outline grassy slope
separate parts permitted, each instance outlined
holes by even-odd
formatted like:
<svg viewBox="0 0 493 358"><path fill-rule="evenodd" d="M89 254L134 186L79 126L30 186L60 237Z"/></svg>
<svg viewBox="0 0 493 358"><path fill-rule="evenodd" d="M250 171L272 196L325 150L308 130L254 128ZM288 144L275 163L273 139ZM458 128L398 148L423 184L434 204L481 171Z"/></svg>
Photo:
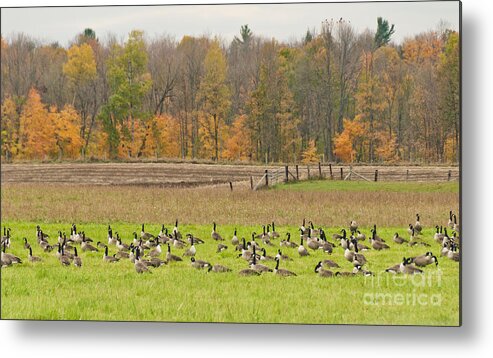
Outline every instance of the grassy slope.
<svg viewBox="0 0 493 358"><path fill-rule="evenodd" d="M10 251L26 259L27 254L22 246L21 238L27 235L34 248L34 254L44 257L45 262L34 265L27 263L2 270L2 318L37 319L188 321L221 322L271 322L300 323L457 325L459 321L459 287L458 264L447 259L440 259L439 268L443 274L439 284L436 280L437 267L427 267L425 277L433 282L422 287L410 277L395 283L390 276L382 272L387 267L400 261L401 257L425 253L426 248L413 248L391 244L391 250L384 252L371 251L365 254L369 261L368 268L377 274L373 279L362 277L323 279L313 274L313 269L318 260L329 257L320 252L312 253L310 257L299 258L296 249L283 249L283 252L294 258L295 262L282 262L282 266L297 273L299 277L279 278L270 273L257 277L239 277L237 271L246 267L245 261L235 257L237 253L231 249L229 239L234 226L221 226L218 230L226 239L230 247L227 252L215 254L216 243L209 238L211 228L207 226L182 226L182 232L193 232L196 236L206 239L206 244L197 246L197 258L223 264L234 269L233 273L219 274L196 271L189 266L188 260L155 269L151 275L136 275L132 263L124 261L111 265L104 263L101 258L102 253L82 253L84 268L62 267L52 254L43 254L34 239L35 222L7 222L3 224L13 228L14 242ZM364 305L365 294L386 293L410 295L411 299L422 293L441 295L441 305L412 305ZM98 241L106 239L106 224L85 224L79 228ZM128 242L132 232L140 229L139 224L113 223L114 230L118 232ZM330 257L341 265L343 270L351 270L351 266L343 257L343 250L339 248ZM43 229L54 236L59 229L69 229L69 223L59 224L43 224ZM432 242L432 229L425 232L426 241L433 244L432 251L438 255L438 245ZM381 228L378 233L389 240L396 228ZM239 228L238 235L245 236L257 228L245 226ZM296 227L278 227L279 232L296 232ZM161 226L148 224L147 231L157 232ZM274 256L274 248L267 248L269 254ZM340 228L326 229L331 234Z"/></svg>

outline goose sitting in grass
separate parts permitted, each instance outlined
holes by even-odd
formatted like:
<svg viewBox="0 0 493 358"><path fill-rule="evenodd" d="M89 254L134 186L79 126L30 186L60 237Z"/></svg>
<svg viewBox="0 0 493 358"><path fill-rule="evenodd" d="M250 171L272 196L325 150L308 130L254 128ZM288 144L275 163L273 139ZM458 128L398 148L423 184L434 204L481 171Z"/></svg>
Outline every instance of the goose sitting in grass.
<svg viewBox="0 0 493 358"><path fill-rule="evenodd" d="M460 261L460 255L458 251L457 253L458 247L456 244L452 243L448 252L447 253L447 257L452 260L458 262Z"/></svg>
<svg viewBox="0 0 493 358"><path fill-rule="evenodd" d="M438 261L436 256L434 256L432 252L426 252L425 254L417 256L413 258L411 258L411 262L420 267L424 267L433 263L437 266L438 266Z"/></svg>
<svg viewBox="0 0 493 358"><path fill-rule="evenodd" d="M196 269L202 269L210 267L212 265L208 262L203 260L196 260L195 257L191 257L191 266Z"/></svg>
<svg viewBox="0 0 493 358"><path fill-rule="evenodd" d="M460 232L460 227L458 223L457 224L457 219L456 214L453 214L453 225L452 229L456 232Z"/></svg>
<svg viewBox="0 0 493 358"><path fill-rule="evenodd" d="M216 224L217 223L213 222L213 229L211 234L211 238L217 241L224 241L224 240L220 234L216 231Z"/></svg>
<svg viewBox="0 0 493 358"><path fill-rule="evenodd" d="M189 232L186 236L187 238L187 242L190 244L192 244L192 240L193 240L193 244L197 245L202 244L204 244L204 240L201 239L195 236L190 233Z"/></svg>
<svg viewBox="0 0 493 358"><path fill-rule="evenodd" d="M323 269L321 261L319 261L315 267L314 272L318 274L318 276L323 277L333 277L334 275L334 273L333 272L329 270Z"/></svg>
<svg viewBox="0 0 493 358"><path fill-rule="evenodd" d="M264 261L273 261L274 259L275 258L266 254L266 249L264 248L263 247L260 251L261 253L259 257L259 260Z"/></svg>
<svg viewBox="0 0 493 358"><path fill-rule="evenodd" d="M384 242L378 241L375 238L375 231L372 232L372 236L370 239L370 243L373 249L378 250L389 249L390 247L386 244Z"/></svg>
<svg viewBox="0 0 493 358"><path fill-rule="evenodd" d="M287 234L286 232L287 239L280 242L280 246L282 247L295 248L298 246L296 243L290 241L291 234L288 232Z"/></svg>
<svg viewBox="0 0 493 358"><path fill-rule="evenodd" d="M114 256L109 256L108 251L108 246L105 247L105 252L103 256L103 261L106 262L110 263L114 263L120 260Z"/></svg>
<svg viewBox="0 0 493 358"><path fill-rule="evenodd" d="M250 268L245 268L247 269L242 269L239 273L240 276L258 276L262 273L258 271Z"/></svg>
<svg viewBox="0 0 493 358"><path fill-rule="evenodd" d="M162 252L161 245L159 244L155 247L148 253L150 257L158 257L160 256Z"/></svg>
<svg viewBox="0 0 493 358"><path fill-rule="evenodd" d="M1 266L4 267L9 266L13 264L18 264L22 263L22 260L18 257L12 254L8 253L6 253L6 248L7 246L5 242L4 242L2 246L3 249L1 253L1 259L2 263Z"/></svg>
<svg viewBox="0 0 493 358"><path fill-rule="evenodd" d="M400 235L396 232L393 237L393 241L398 244L401 244L408 243L408 240L405 239L399 236Z"/></svg>
<svg viewBox="0 0 493 358"><path fill-rule="evenodd" d="M370 271L363 269L361 265L356 265L353 269L353 274L358 275L369 276L373 276L373 273Z"/></svg>
<svg viewBox="0 0 493 358"><path fill-rule="evenodd" d="M273 220L272 225L272 231L269 231L269 235L270 237L276 239L274 238L279 238L280 236L280 235L275 229L275 224Z"/></svg>
<svg viewBox="0 0 493 358"><path fill-rule="evenodd" d="M444 238L444 234L441 231L441 226L440 228L437 224L435 227L436 231L434 235L434 239L437 243L441 244L442 243Z"/></svg>
<svg viewBox="0 0 493 358"><path fill-rule="evenodd" d="M216 253L219 253L224 251L227 250L228 246L223 244L220 244L220 242L217 246Z"/></svg>
<svg viewBox="0 0 493 358"><path fill-rule="evenodd" d="M28 261L33 263L37 262L41 262L43 260L39 257L35 256L32 255L32 247L29 247L28 250L29 250ZM75 249L76 251L76 248Z"/></svg>
<svg viewBox="0 0 493 358"><path fill-rule="evenodd" d="M279 249L278 248L278 252L275 257L278 258L279 258L285 261L293 261L290 257L282 253L283 252Z"/></svg>
<svg viewBox="0 0 493 358"><path fill-rule="evenodd" d="M298 276L293 272L292 272L286 269L279 269L279 264L280 260L277 256L276 258L276 265L273 271L275 275L283 277L296 276Z"/></svg>
<svg viewBox="0 0 493 358"><path fill-rule="evenodd" d="M91 245L86 239L85 233L83 231L82 236L81 249L84 251L92 251L97 252L98 250L98 249Z"/></svg>
<svg viewBox="0 0 493 358"><path fill-rule="evenodd" d="M422 270L415 267L412 263L412 262L411 258L406 258L404 257L402 262L400 265L400 272L406 274L420 274L424 272Z"/></svg>
<svg viewBox="0 0 493 358"><path fill-rule="evenodd" d="M376 224L374 224L372 229L370 230L372 233L372 238L377 241L384 242L386 241L380 237L377 233L377 228Z"/></svg>
<svg viewBox="0 0 493 358"><path fill-rule="evenodd" d="M326 266L330 268L340 268L340 266L335 262L331 260L328 259L320 261L320 263L324 266Z"/></svg>
<svg viewBox="0 0 493 358"><path fill-rule="evenodd" d="M220 273L230 272L233 271L229 268L225 266L218 264L214 264L216 265L210 266L208 268L208 272L213 271L211 272Z"/></svg>
<svg viewBox="0 0 493 358"><path fill-rule="evenodd" d="M171 248L169 242L168 244L168 249L167 253L166 258L168 262L177 261L182 261L182 258L178 256L171 254Z"/></svg>
<svg viewBox="0 0 493 358"><path fill-rule="evenodd" d="M250 264L250 268L257 271L262 272L272 272L273 270L266 266L261 264L257 264L257 256L254 249L252 257L252 261Z"/></svg>
<svg viewBox="0 0 493 358"><path fill-rule="evenodd" d="M366 235L362 233L360 232L362 231L357 230L356 233L357 233L356 238L359 241L365 241L366 239Z"/></svg>
<svg viewBox="0 0 493 358"><path fill-rule="evenodd" d="M74 258L73 260L74 266L78 267L82 267L82 261L80 257L78 255L77 248L74 248Z"/></svg>
<svg viewBox="0 0 493 358"><path fill-rule="evenodd" d="M137 247L135 251L135 256L134 265L136 272L139 273L150 272L148 267L140 260L140 251Z"/></svg>
<svg viewBox="0 0 493 358"><path fill-rule="evenodd" d="M156 237L150 233L146 232L145 231L145 226L143 223L141 227L141 231L140 235L141 239L146 240L153 239Z"/></svg>

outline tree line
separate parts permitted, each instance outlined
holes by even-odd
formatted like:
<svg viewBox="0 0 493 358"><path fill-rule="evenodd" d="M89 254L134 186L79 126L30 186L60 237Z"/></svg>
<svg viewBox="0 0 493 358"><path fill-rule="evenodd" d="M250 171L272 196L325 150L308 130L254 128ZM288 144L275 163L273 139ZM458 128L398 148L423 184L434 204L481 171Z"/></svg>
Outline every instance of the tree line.
<svg viewBox="0 0 493 358"><path fill-rule="evenodd" d="M57 44L45 44L22 33L1 39L1 125L2 159L9 161L17 159L38 160L94 158L107 159L146 158L184 158L229 161L276 162L311 162L315 161L457 163L459 158L460 112L459 33L448 29L420 33L397 44L391 40L395 29L386 19L378 18L375 30L356 31L347 20L325 20L317 30L308 31L297 41L283 42L258 36L245 24L230 44L210 36L185 36L178 41L166 34L150 39L142 31L132 30L125 41L119 41L112 35L102 42L90 28L78 33L66 49Z"/></svg>

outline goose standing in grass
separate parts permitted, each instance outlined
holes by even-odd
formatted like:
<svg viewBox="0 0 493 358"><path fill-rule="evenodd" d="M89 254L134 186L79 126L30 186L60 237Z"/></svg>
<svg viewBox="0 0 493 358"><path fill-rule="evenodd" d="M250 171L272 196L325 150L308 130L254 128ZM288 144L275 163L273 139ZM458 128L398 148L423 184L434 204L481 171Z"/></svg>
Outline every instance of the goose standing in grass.
<svg viewBox="0 0 493 358"><path fill-rule="evenodd" d="M449 219L447 225L450 229L453 229L454 222L453 221L453 213L451 209L449 212Z"/></svg>
<svg viewBox="0 0 493 358"><path fill-rule="evenodd" d="M6 229L4 226L4 234L2 237L1 241L1 245L6 245L6 247L10 248L11 242L11 230L10 228Z"/></svg>
<svg viewBox="0 0 493 358"><path fill-rule="evenodd" d="M416 266L420 267L424 267L433 263L437 266L438 266L438 260L436 256L434 256L432 252L426 252L425 254L417 256L413 258L411 258L411 262L415 264Z"/></svg>
<svg viewBox="0 0 493 358"><path fill-rule="evenodd" d="M211 271L217 273L222 273L229 272L233 271L229 268L225 266L218 264L216 264L212 266L209 266L208 271L209 272Z"/></svg>
<svg viewBox="0 0 493 358"><path fill-rule="evenodd" d="M113 237L113 233L112 229L110 225L108 225L108 245L116 245L117 241L116 238Z"/></svg>
<svg viewBox="0 0 493 358"><path fill-rule="evenodd" d="M348 249L349 247L349 240L347 238L347 234L345 229L341 229L342 236L340 238L340 244L343 249Z"/></svg>
<svg viewBox="0 0 493 358"><path fill-rule="evenodd" d="M280 246L282 247L295 248L298 246L296 243L290 241L291 234L288 232L287 234L286 232L287 239L280 242Z"/></svg>
<svg viewBox="0 0 493 358"><path fill-rule="evenodd" d="M386 241L380 237L377 233L377 227L375 223L373 226L373 229L371 230L372 234L372 238L377 241L384 242Z"/></svg>
<svg viewBox="0 0 493 358"><path fill-rule="evenodd" d="M168 248L166 258L168 262L177 261L182 261L182 258L178 256L171 254L171 248L169 243L167 244Z"/></svg>
<svg viewBox="0 0 493 358"><path fill-rule="evenodd" d="M74 258L70 255L64 252L63 246L59 245L59 256L58 258L60 262L63 266L68 266L71 264L71 260Z"/></svg>
<svg viewBox="0 0 493 358"><path fill-rule="evenodd" d="M109 256L108 251L108 246L105 247L105 252L103 256L103 260L104 262L113 263L119 261L119 259L114 256Z"/></svg>
<svg viewBox="0 0 493 358"><path fill-rule="evenodd" d="M73 223L71 227L71 233L70 237L73 242L80 244L82 240L82 238L80 234L77 231L76 225Z"/></svg>
<svg viewBox="0 0 493 358"><path fill-rule="evenodd" d="M444 238L444 234L442 233L440 229L442 228L437 225L435 226L436 230L436 231L434 235L434 239L436 242L441 244L442 243Z"/></svg>
<svg viewBox="0 0 493 358"><path fill-rule="evenodd" d="M301 235L306 235L308 234L308 230L305 226L305 218L303 218L302 224L299 229L301 233Z"/></svg>
<svg viewBox="0 0 493 358"><path fill-rule="evenodd" d="M183 256L191 256L191 257L195 256L196 252L196 249L194 245L194 239L192 235L191 240L191 244L190 248L189 248L184 252Z"/></svg>
<svg viewBox="0 0 493 358"><path fill-rule="evenodd" d="M231 240L232 245L237 245L239 244L239 240L237 236L237 229L235 228L233 236Z"/></svg>
<svg viewBox="0 0 493 358"><path fill-rule="evenodd" d="M24 242L24 248L27 249L31 248L31 246L28 241L26 237L23 238Z"/></svg>
<svg viewBox="0 0 493 358"><path fill-rule="evenodd" d="M319 248L328 254L332 254L334 248L332 243L328 242L326 238L325 233L322 229L321 231L321 240L319 243Z"/></svg>
<svg viewBox="0 0 493 358"><path fill-rule="evenodd" d="M208 262L203 260L196 260L195 257L191 257L191 266L196 269L202 269L210 267L212 265Z"/></svg>
<svg viewBox="0 0 493 358"><path fill-rule="evenodd" d="M314 251L319 249L320 246L317 239L311 237L312 229L309 229L309 231L307 241L307 245L310 249L314 250Z"/></svg>
<svg viewBox="0 0 493 358"><path fill-rule="evenodd" d="M178 249L182 249L185 248L186 244L186 243L177 237L176 233L174 233L173 236L173 246Z"/></svg>
<svg viewBox="0 0 493 358"><path fill-rule="evenodd" d="M420 222L420 215L418 214L416 214L416 222L414 226L415 233L418 235L420 235L422 231L423 228Z"/></svg>
<svg viewBox="0 0 493 358"><path fill-rule="evenodd" d="M160 256L162 251L161 246L159 243L156 247L155 247L150 251L149 252L149 256L152 257L158 257Z"/></svg>
<svg viewBox="0 0 493 358"><path fill-rule="evenodd" d="M398 244L401 244L408 243L408 240L407 240L403 238L396 232L393 237L393 241Z"/></svg>
<svg viewBox="0 0 493 358"><path fill-rule="evenodd" d="M139 273L150 272L148 267L140 260L140 251L137 247L135 251L135 256L134 265L136 272Z"/></svg>
<svg viewBox="0 0 493 358"><path fill-rule="evenodd" d="M145 240L154 239L155 237L151 233L145 232L145 226L143 223L141 226L141 239Z"/></svg>
<svg viewBox="0 0 493 358"><path fill-rule="evenodd" d="M122 241L117 231L116 235L117 243L116 242L116 247L121 251L129 251L130 247L130 246L122 242Z"/></svg>
<svg viewBox="0 0 493 358"><path fill-rule="evenodd" d="M305 256L309 256L309 254L307 250L303 245L303 238L302 236L300 244L298 248L298 252L301 257Z"/></svg>
<svg viewBox="0 0 493 358"><path fill-rule="evenodd" d="M272 225L272 231L270 233L270 237L273 238L279 238L280 236L280 234L279 233L275 231L275 224L273 220Z"/></svg>
<svg viewBox="0 0 493 358"><path fill-rule="evenodd" d="M352 220L350 223L350 228L349 226L352 235L353 235L357 232L358 228L358 226L356 222L357 221Z"/></svg>
<svg viewBox="0 0 493 358"><path fill-rule="evenodd" d="M370 239L370 243L373 249L378 250L389 249L390 247L386 244L380 241L377 241L375 238L376 232L374 231L372 232L372 236Z"/></svg>
<svg viewBox="0 0 493 358"><path fill-rule="evenodd" d="M211 238L217 241L224 241L224 240L218 232L216 232L216 224L217 223L213 222L213 229L211 234Z"/></svg>
<svg viewBox="0 0 493 358"><path fill-rule="evenodd" d="M447 253L447 257L452 260L458 262L460 261L460 256L459 252L457 252L458 247L456 244L452 243L448 252Z"/></svg>
<svg viewBox="0 0 493 358"><path fill-rule="evenodd" d="M49 239L49 235L44 233L41 229L39 224L38 226L37 224L36 229L36 236L38 239L39 240L47 240Z"/></svg>
<svg viewBox="0 0 493 358"><path fill-rule="evenodd" d="M176 237L176 238L180 239L182 238L182 234L179 232L178 227L178 219L176 219L174 228L173 229L173 233Z"/></svg>
<svg viewBox="0 0 493 358"><path fill-rule="evenodd" d="M33 263L37 262L41 262L43 260L39 257L35 256L32 255L32 247L29 247L28 250L29 250L28 261Z"/></svg>
<svg viewBox="0 0 493 358"><path fill-rule="evenodd" d="M458 222L457 224L457 219L456 214L453 214L453 227L452 229L457 232L460 232L460 228Z"/></svg>
<svg viewBox="0 0 493 358"><path fill-rule="evenodd" d="M82 267L82 261L80 257L78 255L77 248L74 248L74 258L73 260L74 266L78 267Z"/></svg>
<svg viewBox="0 0 493 358"><path fill-rule="evenodd" d="M332 271L323 269L321 260L319 261L317 265L315 267L315 273L316 273L321 277L333 277L334 275L334 273Z"/></svg>
<svg viewBox="0 0 493 358"><path fill-rule="evenodd" d="M277 256L276 258L276 265L273 271L275 275L285 277L293 276L297 276L295 273L290 271L286 269L279 269L279 264L280 260Z"/></svg>
<svg viewBox="0 0 493 358"><path fill-rule="evenodd" d="M187 240L189 244L192 244L192 240L193 240L193 244L199 245L200 244L204 244L204 241L199 238L195 236L190 233L189 233L185 236L187 236Z"/></svg>
<svg viewBox="0 0 493 358"><path fill-rule="evenodd" d="M274 259L274 257L270 256L269 257L266 253L266 249L264 248L261 249L261 254L259 258L259 260L264 261L273 261Z"/></svg>
<svg viewBox="0 0 493 358"><path fill-rule="evenodd" d="M251 251L247 250L247 247L245 238L242 238L242 242L243 244L241 250L241 254L237 256L240 257L243 259L248 261L251 260L252 255L253 255Z"/></svg>

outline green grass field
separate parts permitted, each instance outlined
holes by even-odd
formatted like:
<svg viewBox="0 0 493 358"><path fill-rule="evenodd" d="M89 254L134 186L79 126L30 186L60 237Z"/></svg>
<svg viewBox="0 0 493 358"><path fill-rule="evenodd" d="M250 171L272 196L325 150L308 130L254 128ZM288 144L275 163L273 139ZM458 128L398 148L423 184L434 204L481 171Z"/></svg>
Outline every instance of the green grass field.
<svg viewBox="0 0 493 358"><path fill-rule="evenodd" d="M234 225L220 225L217 230L226 240L228 250L219 254L215 253L217 243L210 238L211 226L179 225L183 233L192 232L207 243L197 246L197 259L205 259L213 264L220 263L234 269L231 273L209 273L191 268L189 259L152 269L152 274L138 275L128 260L110 264L103 262L101 253L81 253L83 268L63 267L52 253L43 253L35 241L35 226L40 222L6 221L1 223L13 229L13 244L9 251L24 259L24 264L1 269L1 313L3 319L162 321L303 323L352 324L459 325L459 264L446 258L439 258L439 266L426 266L424 275L397 277L384 272L385 268L399 262L402 257L422 254L430 250L439 257L439 245L432 241L433 229L426 229L423 236L432 248L402 246L392 243L391 236L397 231L407 238L405 228L380 228L379 233L391 246L390 250L365 252L368 262L366 269L373 271L375 276L320 278L313 271L318 260L329 258L342 265L340 271L352 270L352 265L344 259L342 248L338 247L331 256L319 251L310 253L309 257L300 258L296 249L283 249L294 261L283 261L280 266L295 272L299 276L282 278L266 272L259 277L239 277L238 270L248 267L246 261L239 259L230 242ZM106 241L106 223L80 225L79 229L97 241ZM119 232L125 242L129 242L133 231L141 232L139 223L112 222L112 227ZM70 223L44 223L41 228L51 236L51 243L58 230L69 231ZM25 235L34 248L33 254L42 257L44 261L36 264L27 263L27 253L21 240ZM258 227L238 226L238 236L248 238L252 231L259 231ZM279 233L291 232L297 239L296 226L275 227ZM267 247L267 254L274 256L280 243L278 239L273 247ZM161 225L146 225L146 231L158 233ZM325 228L330 241L331 233L338 232L341 228ZM172 249L173 253L181 256L183 250ZM275 267L274 263L269 261L268 266ZM369 235L368 227L362 230Z"/></svg>

